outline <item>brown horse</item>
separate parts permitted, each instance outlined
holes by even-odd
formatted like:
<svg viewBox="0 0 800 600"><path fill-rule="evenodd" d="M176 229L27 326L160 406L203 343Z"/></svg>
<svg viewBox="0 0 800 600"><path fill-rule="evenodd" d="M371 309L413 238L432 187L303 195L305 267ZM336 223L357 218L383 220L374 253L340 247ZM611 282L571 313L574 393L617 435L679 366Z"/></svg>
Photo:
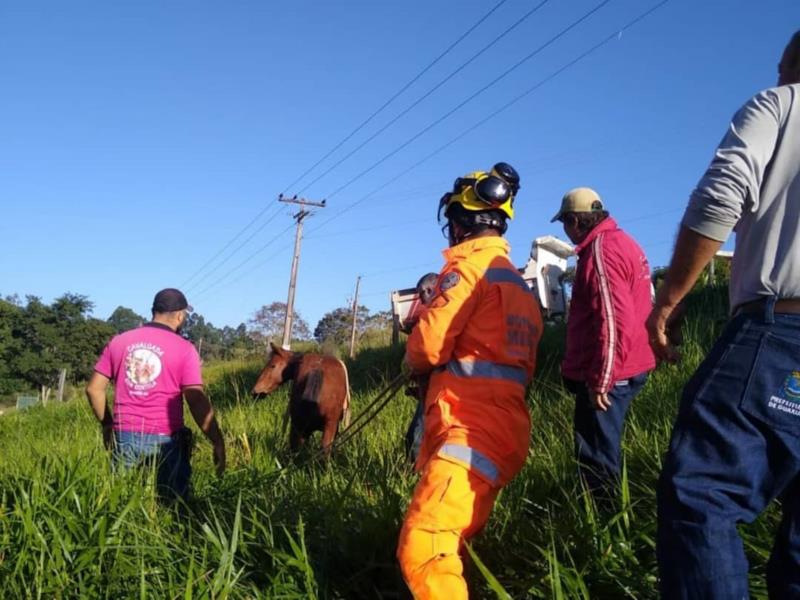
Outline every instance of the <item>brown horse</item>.
<svg viewBox="0 0 800 600"><path fill-rule="evenodd" d="M343 362L329 355L295 353L271 344L272 351L252 390L254 396L271 393L286 381L293 380L287 412L291 424L289 441L291 449L295 451L301 447L313 431L322 431L322 449L327 456L330 452L331 446L338 431L339 422L343 420L345 428L349 425L350 415L349 403L350 397L347 371Z"/></svg>

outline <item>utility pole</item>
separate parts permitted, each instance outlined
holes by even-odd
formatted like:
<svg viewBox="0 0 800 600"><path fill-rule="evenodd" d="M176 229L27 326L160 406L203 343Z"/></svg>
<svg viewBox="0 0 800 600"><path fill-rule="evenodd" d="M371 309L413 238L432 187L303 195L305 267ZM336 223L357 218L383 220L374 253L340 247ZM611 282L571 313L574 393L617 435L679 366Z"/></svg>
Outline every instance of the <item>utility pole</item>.
<svg viewBox="0 0 800 600"><path fill-rule="evenodd" d="M280 194L278 200L282 202L301 205L301 210L292 217L296 220L297 225L293 258L292 262L284 328L282 343L284 349L290 349L293 310L295 294L297 272L299 263L303 224L303 220L312 213L304 209L307 206L325 208L325 200L318 202L309 201L301 198L299 200L296 195L291 198L285 198Z"/></svg>
<svg viewBox="0 0 800 600"><path fill-rule="evenodd" d="M358 301L359 289L361 276L358 275L355 290L352 311L352 324L350 344L350 350L349 354L351 359L355 357L355 349L356 327L357 323Z"/></svg>

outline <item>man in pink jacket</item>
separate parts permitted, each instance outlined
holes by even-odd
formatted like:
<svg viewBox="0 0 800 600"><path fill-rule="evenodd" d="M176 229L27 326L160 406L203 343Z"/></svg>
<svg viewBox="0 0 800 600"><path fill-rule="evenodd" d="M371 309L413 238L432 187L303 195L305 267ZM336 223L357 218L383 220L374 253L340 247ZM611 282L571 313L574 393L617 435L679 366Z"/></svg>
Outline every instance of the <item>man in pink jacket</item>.
<svg viewBox="0 0 800 600"><path fill-rule="evenodd" d="M561 221L565 232L574 244L578 260L568 317L566 350L561 369L566 386L576 399L574 419L575 448L582 478L597 500L608 501L615 497L621 469L621 441L626 413L631 402L646 382L648 372L655 367L655 358L649 345L645 322L652 306L650 274L648 262L640 246L627 234L621 230L605 209L599 195L591 188L575 188L563 197L560 210L550 222Z"/></svg>

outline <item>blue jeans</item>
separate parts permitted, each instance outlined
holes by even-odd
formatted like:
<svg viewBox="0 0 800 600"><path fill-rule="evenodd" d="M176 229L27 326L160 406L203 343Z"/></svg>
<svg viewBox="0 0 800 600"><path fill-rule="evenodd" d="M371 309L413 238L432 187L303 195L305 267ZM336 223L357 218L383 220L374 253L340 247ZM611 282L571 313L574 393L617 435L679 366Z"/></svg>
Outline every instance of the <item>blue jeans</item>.
<svg viewBox="0 0 800 600"><path fill-rule="evenodd" d="M575 451L581 476L588 490L599 500L613 500L617 495L622 463L621 456L621 440L624 429L624 420L631 402L645 384L648 376L646 372L624 380L618 381L608 393L611 406L604 412L596 409L590 400L588 391L584 382L565 379L566 388L575 395L574 430Z"/></svg>
<svg viewBox="0 0 800 600"><path fill-rule="evenodd" d="M191 473L190 458L190 444L191 434L190 430L183 428L171 436L124 431L114 431L115 441L113 455L113 463L115 467L130 468L156 464L156 481L158 494L162 499L173 500L177 498L188 499Z"/></svg>
<svg viewBox="0 0 800 600"><path fill-rule="evenodd" d="M657 548L662 598L671 599L748 599L748 564L736 524L752 522L774 498L782 497L783 516L768 565L767 578L770 598L800 598L800 407L800 315L774 315L769 305L762 315L739 315L731 321L701 366L686 385L658 486L658 525Z"/></svg>

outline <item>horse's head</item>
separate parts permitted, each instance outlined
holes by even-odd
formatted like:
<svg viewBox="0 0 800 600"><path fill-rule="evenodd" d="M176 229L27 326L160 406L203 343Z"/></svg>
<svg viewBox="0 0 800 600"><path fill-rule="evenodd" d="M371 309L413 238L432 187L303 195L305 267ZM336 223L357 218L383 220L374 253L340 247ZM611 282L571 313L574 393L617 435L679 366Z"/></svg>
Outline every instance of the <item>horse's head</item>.
<svg viewBox="0 0 800 600"><path fill-rule="evenodd" d="M290 364L294 356L293 352L281 348L271 343L271 351L267 363L259 375L251 393L255 396L271 393L287 380L291 379Z"/></svg>

